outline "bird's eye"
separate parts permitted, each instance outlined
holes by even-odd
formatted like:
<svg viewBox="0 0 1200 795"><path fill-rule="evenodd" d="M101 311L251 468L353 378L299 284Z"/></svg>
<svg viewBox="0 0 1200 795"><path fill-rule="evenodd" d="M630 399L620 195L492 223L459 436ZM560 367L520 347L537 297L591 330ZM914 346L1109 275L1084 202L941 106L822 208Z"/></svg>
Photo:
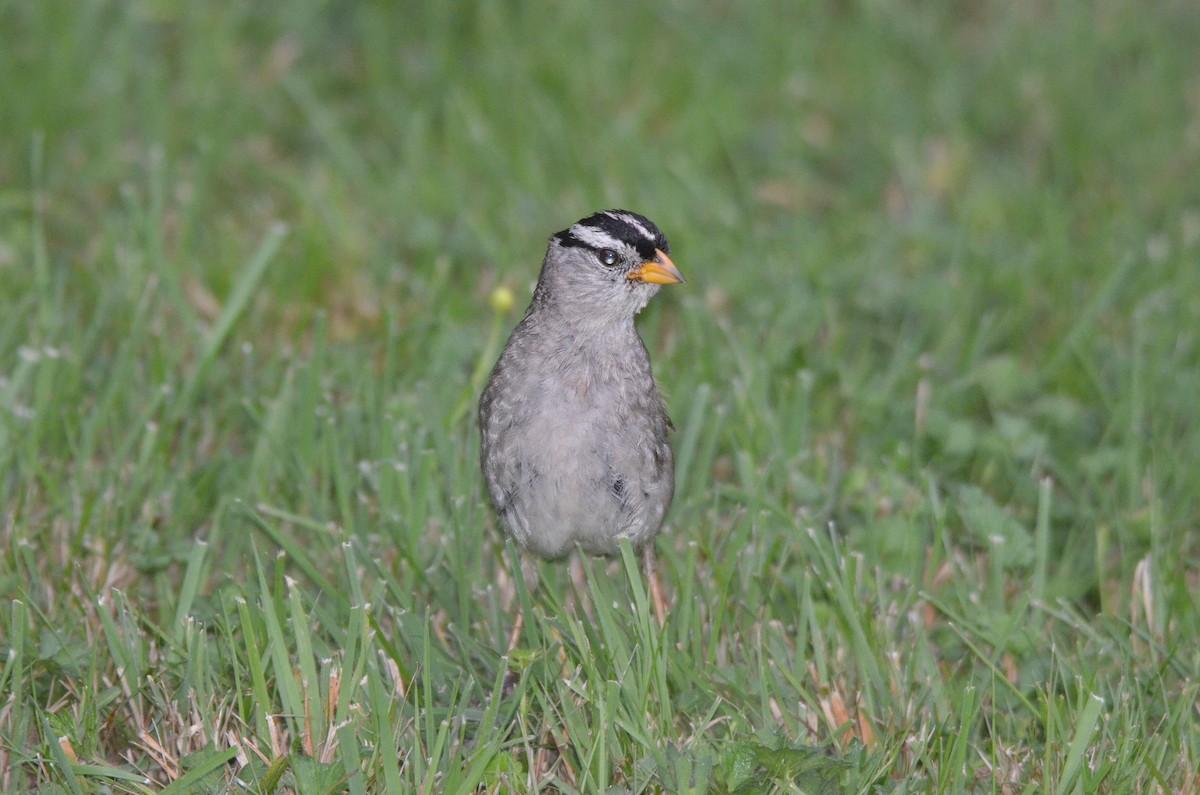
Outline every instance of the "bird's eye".
<svg viewBox="0 0 1200 795"><path fill-rule="evenodd" d="M616 264L618 260L618 255L613 249L603 249L598 252L598 257L603 264L607 266L612 266Z"/></svg>

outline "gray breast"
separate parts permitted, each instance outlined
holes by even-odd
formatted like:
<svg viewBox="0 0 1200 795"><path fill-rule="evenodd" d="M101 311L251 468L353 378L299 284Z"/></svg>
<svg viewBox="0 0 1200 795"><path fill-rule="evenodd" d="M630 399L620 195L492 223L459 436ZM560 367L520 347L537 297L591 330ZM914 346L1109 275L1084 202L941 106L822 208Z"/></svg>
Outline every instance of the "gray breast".
<svg viewBox="0 0 1200 795"><path fill-rule="evenodd" d="M667 439L669 420L652 376L646 350L631 326L622 338L590 341L598 344L563 346L561 337L550 343L524 324L514 332L479 403L483 444L481 462L488 490L507 532L522 546L546 558L567 555L577 544L591 554L614 554L619 538L627 538L636 546L651 540L658 531L673 494L673 459Z"/></svg>

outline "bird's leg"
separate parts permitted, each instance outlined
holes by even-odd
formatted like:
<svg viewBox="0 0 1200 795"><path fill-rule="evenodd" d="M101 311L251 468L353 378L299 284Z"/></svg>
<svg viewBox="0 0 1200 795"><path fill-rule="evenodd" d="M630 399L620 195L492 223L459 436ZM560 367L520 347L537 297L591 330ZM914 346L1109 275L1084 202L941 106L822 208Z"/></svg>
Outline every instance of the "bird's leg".
<svg viewBox="0 0 1200 795"><path fill-rule="evenodd" d="M568 595L569 600L566 606L567 614L578 615L578 609L581 605L585 613L590 617L592 612L590 602L587 596L588 590L587 574L584 565L581 552L577 550L571 554L568 563L568 571L574 588Z"/></svg>
<svg viewBox="0 0 1200 795"><path fill-rule="evenodd" d="M516 614L507 645L507 652L512 652L519 644L525 620L524 608L518 588L514 586L512 604L516 609ZM532 596L538 587L540 578L536 564L522 551L519 558L521 574L528 593Z"/></svg>
<svg viewBox="0 0 1200 795"><path fill-rule="evenodd" d="M667 611L667 603L658 574L657 560L655 544L653 540L643 545L641 563L643 574L647 579L649 583L650 594L656 616L660 629L665 626Z"/></svg>
<svg viewBox="0 0 1200 795"><path fill-rule="evenodd" d="M516 616L509 636L506 652L510 653L516 649L519 644L524 624L524 613L522 608L518 603Z"/></svg>

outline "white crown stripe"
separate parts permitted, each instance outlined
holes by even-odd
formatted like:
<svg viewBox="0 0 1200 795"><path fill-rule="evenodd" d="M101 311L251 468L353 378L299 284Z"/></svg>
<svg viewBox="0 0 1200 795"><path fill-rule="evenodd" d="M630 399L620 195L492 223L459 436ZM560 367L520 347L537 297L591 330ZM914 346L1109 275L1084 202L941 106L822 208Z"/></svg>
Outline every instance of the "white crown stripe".
<svg viewBox="0 0 1200 795"><path fill-rule="evenodd" d="M585 244L593 248L610 248L614 249L628 247L625 243L594 227L575 224L569 231L571 235Z"/></svg>
<svg viewBox="0 0 1200 795"><path fill-rule="evenodd" d="M643 237L652 242L655 242L655 236L650 233L648 229L644 226L635 218L627 214L621 213L606 212L605 214L614 219L625 223L639 231Z"/></svg>

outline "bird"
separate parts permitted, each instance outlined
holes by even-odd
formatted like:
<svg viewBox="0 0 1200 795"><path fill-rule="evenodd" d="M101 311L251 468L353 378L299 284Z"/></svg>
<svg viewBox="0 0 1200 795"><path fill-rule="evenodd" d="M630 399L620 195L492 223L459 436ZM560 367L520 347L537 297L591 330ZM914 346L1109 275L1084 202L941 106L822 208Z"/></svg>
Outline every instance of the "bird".
<svg viewBox="0 0 1200 795"><path fill-rule="evenodd" d="M658 576L655 541L674 495L674 459L667 433L674 429L651 367L648 353L634 320L663 286L686 282L669 256L670 246L660 227L639 213L616 209L597 212L552 235L528 309L502 350L481 395L478 412L481 434L480 464L487 491L504 532L526 552L544 559L557 560L580 550L595 557L616 555L623 538L637 551L659 625L664 627L668 608ZM519 613L509 647L516 646L523 622Z"/></svg>

